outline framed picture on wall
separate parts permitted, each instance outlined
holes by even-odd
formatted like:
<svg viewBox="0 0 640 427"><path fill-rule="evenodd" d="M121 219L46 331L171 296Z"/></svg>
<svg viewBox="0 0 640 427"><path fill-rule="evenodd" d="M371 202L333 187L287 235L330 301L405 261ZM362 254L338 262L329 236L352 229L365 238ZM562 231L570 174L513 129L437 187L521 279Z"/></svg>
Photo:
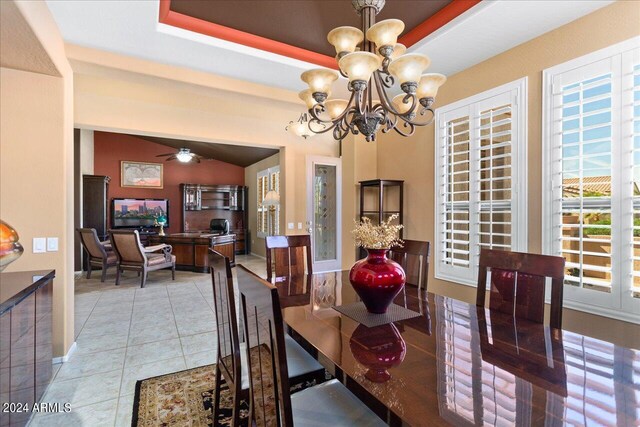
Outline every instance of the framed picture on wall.
<svg viewBox="0 0 640 427"><path fill-rule="evenodd" d="M152 163L128 161L121 161L121 187L143 188L154 189L163 189L163 164L159 163Z"/></svg>

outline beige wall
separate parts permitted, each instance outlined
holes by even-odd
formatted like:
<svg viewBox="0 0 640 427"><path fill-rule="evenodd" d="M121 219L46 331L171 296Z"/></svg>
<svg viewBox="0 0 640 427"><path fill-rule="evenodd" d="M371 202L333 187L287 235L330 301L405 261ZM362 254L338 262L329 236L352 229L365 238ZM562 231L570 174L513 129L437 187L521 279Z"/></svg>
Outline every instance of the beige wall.
<svg viewBox="0 0 640 427"><path fill-rule="evenodd" d="M0 69L0 213L0 217L16 228L25 249L23 256L8 267L5 272L44 269L55 269L53 300L53 332L54 356L64 356L74 341L73 298L73 138L72 71L65 57L63 41L44 2L14 2L28 29L2 34L4 42L21 46L21 50L13 54L48 56L37 61L33 58L20 63L53 63L56 68L55 76L8 68ZM32 254L32 241L33 237L59 237L59 251L40 254Z"/></svg>
<svg viewBox="0 0 640 427"><path fill-rule="evenodd" d="M541 213L542 186L541 177L541 160L542 70L555 65L625 40L640 34L640 3L632 1L620 1L606 7L450 77L438 94L435 107L442 106L526 76L528 77L528 218L529 251L540 253L542 236ZM434 227L434 126L418 129L414 137L406 139L389 134L382 136L378 144L378 175L385 178L405 180L405 237L435 242ZM435 292L470 301L475 298L475 288L434 279L431 267L428 287Z"/></svg>
<svg viewBox="0 0 640 427"><path fill-rule="evenodd" d="M245 184L248 188L248 226L250 235L251 253L264 257L266 256L265 245L265 239L257 236L257 174L262 171L280 164L280 154L276 154L272 156L245 168ZM284 231L286 228L283 219L284 215L280 215L280 230Z"/></svg>
<svg viewBox="0 0 640 427"><path fill-rule="evenodd" d="M184 139L217 143L276 148L280 150L282 215L281 222L306 222L306 195L305 156L310 154L334 157L338 155L338 145L327 135L306 141L285 131L286 123L298 118L304 107L293 92L238 81L222 77L73 46L66 46L74 69L75 89L75 125L80 128ZM248 95L247 88L255 92Z"/></svg>

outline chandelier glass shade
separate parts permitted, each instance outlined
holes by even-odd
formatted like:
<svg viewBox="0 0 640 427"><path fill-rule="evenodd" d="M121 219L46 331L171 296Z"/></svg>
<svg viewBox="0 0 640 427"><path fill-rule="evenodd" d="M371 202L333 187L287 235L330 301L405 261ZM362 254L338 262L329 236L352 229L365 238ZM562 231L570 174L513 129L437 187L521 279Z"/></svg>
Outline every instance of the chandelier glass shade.
<svg viewBox="0 0 640 427"><path fill-rule="evenodd" d="M433 73L424 74L431 61L427 56L419 54L406 54L406 47L396 41L404 29L404 23L396 19L388 19L375 23L375 17L384 6L385 0L351 0L355 10L362 18L362 30L352 27L339 27L329 32L327 39L336 49L339 71L319 68L302 72L301 79L310 87L298 94L308 108L307 126L311 134L332 131L334 139L341 140L351 133L364 135L367 141L375 140L379 129L384 133L394 130L403 136L413 135L416 126L424 126L433 122L434 112L432 108L438 89L447 80L444 75ZM329 99L332 85L341 76L348 78L349 99ZM296 133L292 122L287 128ZM399 90L393 86L399 84ZM400 91L400 95L392 96Z"/></svg>

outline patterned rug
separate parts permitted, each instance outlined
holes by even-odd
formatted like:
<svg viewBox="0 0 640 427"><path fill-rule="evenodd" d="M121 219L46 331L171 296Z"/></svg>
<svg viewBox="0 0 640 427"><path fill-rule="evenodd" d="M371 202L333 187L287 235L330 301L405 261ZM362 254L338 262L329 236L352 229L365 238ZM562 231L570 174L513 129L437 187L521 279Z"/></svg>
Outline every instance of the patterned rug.
<svg viewBox="0 0 640 427"><path fill-rule="evenodd" d="M231 424L232 408L232 396L226 384L222 384L221 393L221 413L217 423L213 423L213 414L215 379L215 365L205 366L137 381L133 410L132 427L154 427L158 426L169 427L187 426L196 427L208 427L227 426ZM247 402L242 401L240 408L242 417L247 417L249 409Z"/></svg>

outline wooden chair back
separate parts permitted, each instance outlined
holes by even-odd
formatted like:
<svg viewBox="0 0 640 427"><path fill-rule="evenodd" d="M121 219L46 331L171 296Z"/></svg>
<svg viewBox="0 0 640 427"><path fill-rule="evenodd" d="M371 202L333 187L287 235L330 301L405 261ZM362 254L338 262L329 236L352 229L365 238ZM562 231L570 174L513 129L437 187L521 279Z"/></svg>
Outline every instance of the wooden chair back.
<svg viewBox="0 0 640 427"><path fill-rule="evenodd" d="M389 258L399 263L405 271L407 283L416 286L420 289L427 289L430 249L430 242L405 239L402 247L398 246L391 248L388 255Z"/></svg>
<svg viewBox="0 0 640 427"><path fill-rule="evenodd" d="M550 326L560 329L562 324L562 303L565 259L561 257L524 253L482 249L480 254L476 306L485 307L486 292L488 271L491 271L489 309L509 314L517 318L523 318L540 323L544 323L545 289L546 276L551 278L551 307Z"/></svg>
<svg viewBox="0 0 640 427"><path fill-rule="evenodd" d="M112 246L118 257L120 264L129 265L136 265L140 266L146 264L146 259L139 235L137 230L112 230L110 233Z"/></svg>
<svg viewBox="0 0 640 427"><path fill-rule="evenodd" d="M107 258L107 254L105 248L100 242L98 238L96 230L93 228L78 228L77 231L79 234L81 242L91 259L100 259Z"/></svg>
<svg viewBox="0 0 640 427"><path fill-rule="evenodd" d="M305 258L306 260L306 271L312 275L312 263L311 240L310 235L297 235L295 236L267 236L265 240L266 248L267 280L271 280L274 277L301 276L305 274Z"/></svg>
<svg viewBox="0 0 640 427"><path fill-rule="evenodd" d="M250 420L254 420L256 427L271 426L293 426L293 419L290 395L283 320L277 289L270 283L260 278L240 265L236 269L243 321L244 325L250 387Z"/></svg>
<svg viewBox="0 0 640 427"><path fill-rule="evenodd" d="M242 382L239 329L236 308L236 301L234 295L233 281L229 258L209 248L209 262L212 281L218 348L217 363L228 386L233 395L237 396L242 386Z"/></svg>

